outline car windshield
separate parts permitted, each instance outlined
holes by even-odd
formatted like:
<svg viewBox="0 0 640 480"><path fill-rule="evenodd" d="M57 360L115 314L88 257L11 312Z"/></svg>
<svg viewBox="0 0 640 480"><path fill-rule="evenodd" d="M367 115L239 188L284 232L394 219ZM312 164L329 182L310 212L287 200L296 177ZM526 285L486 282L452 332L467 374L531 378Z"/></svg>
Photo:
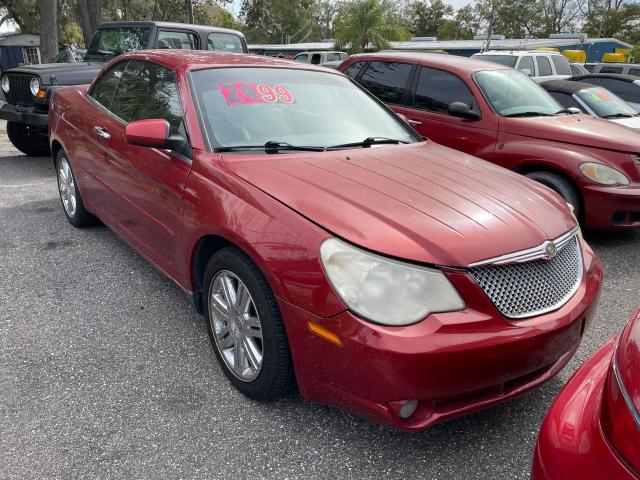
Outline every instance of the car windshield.
<svg viewBox="0 0 640 480"><path fill-rule="evenodd" d="M634 116L638 113L619 97L608 90L601 87L596 87L583 90L576 94L599 117L609 118Z"/></svg>
<svg viewBox="0 0 640 480"><path fill-rule="evenodd" d="M105 57L109 58L130 51L143 49L147 47L150 31L149 27L136 26L127 27L102 28L97 31L92 40L89 48L86 57Z"/></svg>
<svg viewBox="0 0 640 480"><path fill-rule="evenodd" d="M510 69L476 72L473 76L475 80L488 102L496 113L502 116L541 116L554 115L563 111L563 107L531 78L517 70Z"/></svg>
<svg viewBox="0 0 640 480"><path fill-rule="evenodd" d="M421 140L399 118L342 75L315 71L277 68L221 68L193 71L191 75L195 96L209 142L215 148L240 150L245 146L259 147L268 144L286 144L290 146L326 148L367 141L364 146L370 146L380 139L380 143L409 143Z"/></svg>
<svg viewBox="0 0 640 480"><path fill-rule="evenodd" d="M507 55L473 55L472 57L479 60L487 61L511 67L515 67L517 59L517 56Z"/></svg>

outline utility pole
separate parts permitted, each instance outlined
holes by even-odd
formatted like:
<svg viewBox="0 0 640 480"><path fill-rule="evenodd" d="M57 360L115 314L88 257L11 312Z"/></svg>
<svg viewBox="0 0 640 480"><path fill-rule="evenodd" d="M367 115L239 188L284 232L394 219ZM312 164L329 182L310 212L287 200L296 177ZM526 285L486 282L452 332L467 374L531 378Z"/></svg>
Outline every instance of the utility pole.
<svg viewBox="0 0 640 480"><path fill-rule="evenodd" d="M494 0L493 2L492 0L492 5L490 17L490 21L488 29L485 51L489 51L490 47L491 37L492 37L494 21L495 13L495 6L496 0Z"/></svg>
<svg viewBox="0 0 640 480"><path fill-rule="evenodd" d="M186 4L187 16L187 23L192 24L194 23L193 9L193 5L192 0L185 0Z"/></svg>

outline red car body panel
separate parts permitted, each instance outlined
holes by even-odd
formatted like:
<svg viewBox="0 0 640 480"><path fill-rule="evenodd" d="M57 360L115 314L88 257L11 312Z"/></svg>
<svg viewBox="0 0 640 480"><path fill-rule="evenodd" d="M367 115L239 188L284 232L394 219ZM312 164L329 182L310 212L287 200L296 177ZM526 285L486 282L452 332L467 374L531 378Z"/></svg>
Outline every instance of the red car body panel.
<svg viewBox="0 0 640 480"><path fill-rule="evenodd" d="M495 114L472 77L476 71L505 69L506 67L491 63L462 57L434 54L393 52L389 53L354 55L341 64L337 70L343 71L354 63L368 60L404 62L440 69L457 75L475 96L482 119L473 121L439 113L397 105L389 105L393 110L406 116L419 133L438 143L486 160L515 171L524 172L540 169L559 173L570 180L580 192L584 207L583 221L586 227L597 229L640 228L640 137L637 132L615 123L581 114L553 117L505 118ZM623 172L632 181L629 186L608 187L594 183L580 172L579 165L585 162L597 162L611 166Z"/></svg>
<svg viewBox="0 0 640 480"><path fill-rule="evenodd" d="M346 409L405 430L422 429L438 421L498 403L535 386L553 376L573 354L597 301L602 281L602 267L592 250L582 240L584 274L576 294L559 310L515 322L503 317L464 268L472 262L540 245L574 228L576 223L565 203L554 193L525 178L452 151L431 142L339 152L263 155L207 153L186 77L190 69L245 65L311 69L318 68L258 57L196 52L148 51L122 55L115 62L133 58L153 61L175 70L193 155L191 160L163 150L127 144L124 125L86 96L86 88L63 88L56 91L50 112L52 151L64 147L77 180L77 186L88 209L187 292L197 295L201 290L202 256L217 245L234 244L250 256L266 277L277 298L284 319L299 388L304 397ZM383 327L363 320L349 312L328 281L319 257L320 244L334 235L393 258L446 266L442 269L466 301L465 310L428 316L424 321L405 327ZM420 399L419 411L408 421L400 421L396 413L398 402ZM338 347L308 330L309 320L338 335L343 345ZM108 130L109 140L91 134L95 125Z"/></svg>
<svg viewBox="0 0 640 480"><path fill-rule="evenodd" d="M601 418L603 397L607 376L611 371L612 358L617 347L618 364L622 380L637 408L640 404L640 377L638 369L640 357L640 310L634 314L631 322L619 337L614 337L589 358L567 383L552 405L542 425L534 457L532 471L532 480L557 480L571 478L590 480L610 479L623 480L635 480L639 478L618 455L603 429ZM637 443L640 438L640 431L636 431L637 437L632 440Z"/></svg>

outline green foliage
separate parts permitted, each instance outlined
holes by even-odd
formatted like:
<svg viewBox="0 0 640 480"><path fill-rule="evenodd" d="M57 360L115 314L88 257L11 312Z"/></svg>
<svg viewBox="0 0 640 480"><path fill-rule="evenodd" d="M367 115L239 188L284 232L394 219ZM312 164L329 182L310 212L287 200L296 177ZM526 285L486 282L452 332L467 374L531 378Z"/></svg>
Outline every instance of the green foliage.
<svg viewBox="0 0 640 480"><path fill-rule="evenodd" d="M409 20L412 31L416 36L436 36L440 28L448 17L452 16L454 12L453 7L444 3L442 0L420 0L412 3L409 7Z"/></svg>
<svg viewBox="0 0 640 480"><path fill-rule="evenodd" d="M351 53L359 53L369 49L378 50L390 48L388 41L397 39L402 30L397 17L394 13L394 7L391 2L384 0L353 0L343 4L339 12L335 27L336 49L349 51Z"/></svg>

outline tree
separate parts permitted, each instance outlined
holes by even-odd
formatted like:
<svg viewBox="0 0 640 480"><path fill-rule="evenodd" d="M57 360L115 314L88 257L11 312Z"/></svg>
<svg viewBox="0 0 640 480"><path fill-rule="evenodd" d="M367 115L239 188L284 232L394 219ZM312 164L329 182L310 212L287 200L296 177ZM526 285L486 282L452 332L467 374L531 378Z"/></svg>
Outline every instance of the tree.
<svg viewBox="0 0 640 480"><path fill-rule="evenodd" d="M102 23L102 0L76 0L76 10L78 18L78 21L82 29L85 44L88 47L91 40L99 24Z"/></svg>
<svg viewBox="0 0 640 480"><path fill-rule="evenodd" d="M39 0L40 18L40 54L42 63L50 63L58 52L58 43L57 0Z"/></svg>
<svg viewBox="0 0 640 480"><path fill-rule="evenodd" d="M398 34L401 30L397 18L393 13L393 6L390 2L383 0L353 0L342 5L335 28L336 50L347 50L351 53L359 53L371 48L377 50L389 48L389 40L398 39Z"/></svg>
<svg viewBox="0 0 640 480"><path fill-rule="evenodd" d="M439 29L446 19L446 17L451 17L454 11L452 6L444 3L442 0L420 0L412 3L409 7L410 26L414 35L419 36L436 36Z"/></svg>
<svg viewBox="0 0 640 480"><path fill-rule="evenodd" d="M472 39L478 32L480 28L480 21L475 15L472 5L467 5L457 11L453 19L444 19L439 26L437 34L438 39L445 40L459 40Z"/></svg>
<svg viewBox="0 0 640 480"><path fill-rule="evenodd" d="M240 15L244 25L245 34L250 41L273 43L286 43L303 42L314 38L314 29L315 23L313 15L315 0L242 0Z"/></svg>

